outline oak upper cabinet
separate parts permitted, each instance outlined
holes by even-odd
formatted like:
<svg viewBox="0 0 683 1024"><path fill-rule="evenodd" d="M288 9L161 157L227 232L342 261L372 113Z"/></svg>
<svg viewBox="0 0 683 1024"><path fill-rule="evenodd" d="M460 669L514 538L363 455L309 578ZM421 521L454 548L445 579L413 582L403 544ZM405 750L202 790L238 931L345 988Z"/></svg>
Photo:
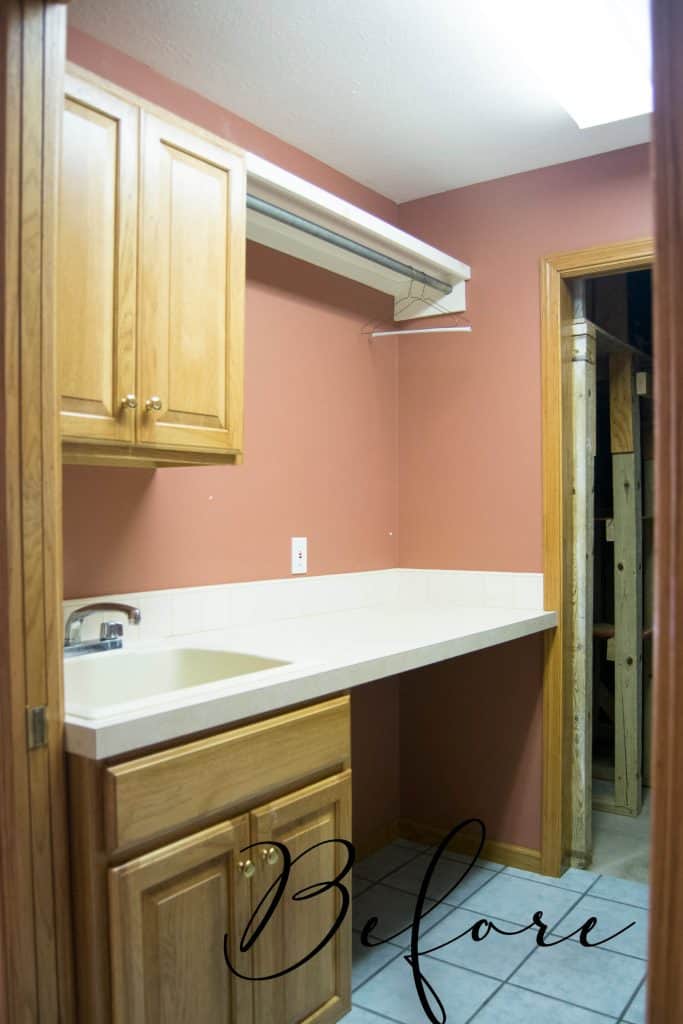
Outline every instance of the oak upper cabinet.
<svg viewBox="0 0 683 1024"><path fill-rule="evenodd" d="M250 914L250 882L243 874L241 848L249 844L248 820L246 816L207 829L109 870L113 1024L253 1024L251 983L228 971L224 957L224 937L227 933L230 953L242 975L250 975L250 956L239 953L239 940Z"/></svg>
<svg viewBox="0 0 683 1024"><path fill-rule="evenodd" d="M244 167L242 157L158 117L143 111L143 145L140 244L139 332L140 336L139 376L141 403L138 412L139 441L144 445L207 449L225 452L241 449L242 399L242 325L243 317L245 208Z"/></svg>
<svg viewBox="0 0 683 1024"><path fill-rule="evenodd" d="M347 849L340 843L331 841L350 836L351 796L351 772L347 771L259 808L250 814L252 843L258 843L256 860L255 895L261 897L282 872L283 862L272 840L285 844L294 860L301 855L301 859L292 865L290 877L281 902L253 947L254 975L261 977L279 973L305 959L331 931L342 907L342 895L334 888L306 899L292 899L295 893L333 880L342 873L348 858ZM336 1021L350 1009L351 945L350 941L351 913L350 905L341 927L322 949L302 966L272 981L258 981L254 987L254 1015L256 1020L290 1024L325 1024ZM340 880L351 895L351 872Z"/></svg>
<svg viewBox="0 0 683 1024"><path fill-rule="evenodd" d="M243 340L246 212L246 174L243 154L225 142L80 71L66 78L59 219L58 340L64 461L76 462L166 465L233 461L242 450Z"/></svg>
<svg viewBox="0 0 683 1024"><path fill-rule="evenodd" d="M59 209L57 335L61 405L61 430L64 439L133 444L134 438L134 413L121 404L125 396L135 392L136 260L139 113L134 105L70 74L66 79Z"/></svg>

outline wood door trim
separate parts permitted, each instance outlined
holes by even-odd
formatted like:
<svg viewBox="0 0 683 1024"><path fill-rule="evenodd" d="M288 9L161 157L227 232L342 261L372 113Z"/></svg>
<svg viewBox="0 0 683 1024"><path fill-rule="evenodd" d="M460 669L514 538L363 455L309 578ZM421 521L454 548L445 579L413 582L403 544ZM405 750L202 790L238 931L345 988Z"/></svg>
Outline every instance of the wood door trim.
<svg viewBox="0 0 683 1024"><path fill-rule="evenodd" d="M683 1019L683 973L680 968L683 951L683 882L680 868L683 843L683 691L680 683L683 676L683 514L681 495L683 476L683 294L681 287L681 262L683 258L683 65L680 60L680 42L683 37L683 8L678 0L652 0L655 92L654 132L656 259L654 306L656 363L654 370L655 417L655 498L656 514L654 651L655 663L653 750L652 894L650 924L650 960L647 1021L651 1024L662 1024Z"/></svg>
<svg viewBox="0 0 683 1024"><path fill-rule="evenodd" d="M2 312L0 323L0 791L0 954L0 1018L10 1020L72 1021L74 1017L68 851L63 744L62 627L61 473L55 350L56 228L59 141L61 128L66 19L64 6L39 0L9 0L0 19L0 251L0 281ZM47 708L47 744L28 750L27 707L39 705Z"/></svg>
<svg viewBox="0 0 683 1024"><path fill-rule="evenodd" d="M563 309L567 280L574 277L639 269L651 266L654 259L654 239L641 239L551 255L541 260L542 431L544 607L559 612L558 629L546 633L543 687L543 780L541 869L545 874L559 875L567 849L567 812L570 796L568 773L570 752L567 747L568 727L567 687L565 677L565 661L568 643L568 578L564 538L571 524L564 441L570 409L566 368L567 360L563 353Z"/></svg>

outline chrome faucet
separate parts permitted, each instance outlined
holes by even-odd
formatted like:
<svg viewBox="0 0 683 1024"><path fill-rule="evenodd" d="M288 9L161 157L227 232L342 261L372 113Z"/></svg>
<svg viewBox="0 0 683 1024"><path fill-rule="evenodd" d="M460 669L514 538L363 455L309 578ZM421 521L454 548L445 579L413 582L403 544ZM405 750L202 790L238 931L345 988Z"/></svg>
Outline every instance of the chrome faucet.
<svg viewBox="0 0 683 1024"><path fill-rule="evenodd" d="M101 624L99 640L83 641L81 635L82 624L87 617L102 611L120 612L125 614L129 623L139 624L141 620L141 613L139 608L127 604L114 602L96 602L76 609L70 614L65 624L64 653L65 657L98 651L120 649L123 644L123 624L117 621L106 621Z"/></svg>

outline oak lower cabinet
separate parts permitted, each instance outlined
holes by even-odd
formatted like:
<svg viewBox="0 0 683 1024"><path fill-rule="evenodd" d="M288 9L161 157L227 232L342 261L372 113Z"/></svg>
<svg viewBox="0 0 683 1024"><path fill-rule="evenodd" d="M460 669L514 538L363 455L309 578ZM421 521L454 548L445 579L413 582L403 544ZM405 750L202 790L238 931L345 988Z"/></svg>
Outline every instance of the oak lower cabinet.
<svg viewBox="0 0 683 1024"><path fill-rule="evenodd" d="M70 64L66 75L58 214L57 348L64 461L132 465L180 465L235 461L242 451L243 393L243 349L246 227L246 174L244 154L230 144Z"/></svg>
<svg viewBox="0 0 683 1024"><path fill-rule="evenodd" d="M252 996L249 983L227 971L223 953L224 935L229 934L233 954L249 974L249 958L239 958L239 936L250 916L250 886L239 870L242 849L249 841L248 818L242 817L233 822L224 822L109 871L113 1019L117 1022L164 1022L168 1024L219 1024L252 1024Z"/></svg>
<svg viewBox="0 0 683 1024"><path fill-rule="evenodd" d="M340 697L198 739L106 763L69 755L72 860L79 1022L89 1024L334 1024L351 1009L351 913L343 913L351 892L350 872L345 874L351 830L350 726L348 697ZM272 902L283 878L280 900Z"/></svg>
<svg viewBox="0 0 683 1024"><path fill-rule="evenodd" d="M262 978L279 973L305 960L329 933L343 907L343 890L334 888L322 893L315 892L322 882L332 881L343 873L348 859L346 847L334 840L350 837L351 786L349 771L257 809L250 815L252 840L262 849L258 890L261 896L278 878L282 869L282 857L269 866L268 853L277 849L271 845L274 840L285 845L294 861L285 895L264 931L264 941L254 944L254 975ZM351 1008L347 987L351 971L351 951L348 939L351 909L349 904L346 924L316 955L299 967L272 981L257 982L254 987L255 1020L276 1021L280 1024L325 1024L336 1020ZM339 883L350 892L350 873ZM291 898L296 894L306 894L307 898Z"/></svg>

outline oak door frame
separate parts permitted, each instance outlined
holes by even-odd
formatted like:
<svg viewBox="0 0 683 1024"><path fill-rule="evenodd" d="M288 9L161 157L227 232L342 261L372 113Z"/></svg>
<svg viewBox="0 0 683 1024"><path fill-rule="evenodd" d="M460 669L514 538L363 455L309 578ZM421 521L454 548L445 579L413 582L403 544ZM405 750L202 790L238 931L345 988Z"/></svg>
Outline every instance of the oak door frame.
<svg viewBox="0 0 683 1024"><path fill-rule="evenodd" d="M679 59L683 36L683 4L678 0L652 0L655 98L654 135L656 266L654 297L655 348L655 459L657 468L655 486L655 626L654 630L653 811L651 859L652 896L651 901L648 1024L666 1024L683 1019L683 874L680 867L683 848L683 284L683 164L683 62Z"/></svg>
<svg viewBox="0 0 683 1024"><path fill-rule="evenodd" d="M23 1024L35 1021L69 1024L74 1020L73 971L63 730L61 464L55 360L56 229L66 30L66 7L48 0L5 0L0 13L0 408L0 1019ZM45 735L29 728L45 709Z"/></svg>
<svg viewBox="0 0 683 1024"><path fill-rule="evenodd" d="M574 318L569 283L572 278L623 272L651 267L654 261L654 239L645 238L548 256L541 261L542 426L544 603L547 609L558 610L557 630L546 632L543 684L543 780L541 869L544 874L558 875L565 864L569 849L570 820L572 803L571 780L572 749L570 743L572 714L569 669L571 654L571 585L570 568L572 526L570 473L572 417L571 390L571 334L565 329Z"/></svg>

